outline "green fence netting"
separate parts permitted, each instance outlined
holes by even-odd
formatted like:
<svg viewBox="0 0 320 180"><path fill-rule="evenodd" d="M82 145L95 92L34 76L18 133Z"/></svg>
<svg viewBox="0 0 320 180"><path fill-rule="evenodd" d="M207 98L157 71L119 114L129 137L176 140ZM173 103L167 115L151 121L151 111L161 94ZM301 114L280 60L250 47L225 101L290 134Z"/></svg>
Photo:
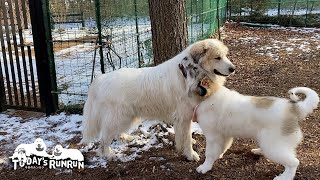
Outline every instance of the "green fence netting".
<svg viewBox="0 0 320 180"><path fill-rule="evenodd" d="M151 28L148 5L148 0L84 0L80 1L70 0L48 0L51 15L48 20L51 22L54 57L57 80L57 91L52 93L57 93L59 98L59 102L61 106L77 104L81 104L85 101L89 86L92 78L103 72L107 73L114 70L124 67L140 67L147 66L153 63L152 58L152 45ZM186 5L187 9L188 27L188 38L190 43L195 41L201 39L211 36L217 28L223 23L226 18L226 0L187 0Z"/></svg>
<svg viewBox="0 0 320 180"><path fill-rule="evenodd" d="M276 24L284 26L291 26L314 27L320 27L320 0L228 0L228 17L232 20L239 22L249 22L267 24Z"/></svg>

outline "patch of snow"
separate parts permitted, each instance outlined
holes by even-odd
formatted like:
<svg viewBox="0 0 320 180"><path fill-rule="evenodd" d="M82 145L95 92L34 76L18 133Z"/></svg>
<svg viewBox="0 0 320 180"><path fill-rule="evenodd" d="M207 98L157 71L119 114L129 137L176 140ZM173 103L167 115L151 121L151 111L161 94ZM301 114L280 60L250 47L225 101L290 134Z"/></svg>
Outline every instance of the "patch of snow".
<svg viewBox="0 0 320 180"><path fill-rule="evenodd" d="M4 165L8 161L8 157L12 155L14 150L19 144L26 143L28 144L33 142L36 138L42 138L47 146L47 152L50 154L56 144L60 144L64 147L68 148L71 145L76 145L86 158L86 153L97 151L98 147L97 142L88 144L89 145L76 144L81 138L81 128L82 116L77 114L67 115L64 112L56 115L45 117L25 119L18 117L11 117L4 114L0 114L1 123L0 126L1 132L5 132L4 135L0 135L1 140L0 145L5 151L5 157L0 157L0 165ZM173 134L174 132L173 127L167 125L155 120L147 120L132 126L128 132L133 138L133 140L129 142L123 142L120 140L114 140L110 146L118 160L125 162L133 160L141 156L142 152L150 149L151 148L161 148L166 144L173 145L173 142L168 139L169 134ZM85 166L89 168L100 167L106 167L108 163L107 159L96 156L91 157L87 157L88 162ZM192 123L192 132L199 134L202 134L202 130L197 123ZM159 157L159 161L164 160Z"/></svg>
<svg viewBox="0 0 320 180"><path fill-rule="evenodd" d="M293 9L283 9L280 11L280 15L292 15L292 12L294 16L295 15L305 15L306 13L311 14L319 14L320 12L320 10L307 11L307 9L296 9L293 11ZM278 14L278 9L268 9L264 14L268 16L277 16Z"/></svg>
<svg viewBox="0 0 320 180"><path fill-rule="evenodd" d="M288 48L287 46L286 51L290 52L294 50L293 48L289 47Z"/></svg>
<svg viewBox="0 0 320 180"><path fill-rule="evenodd" d="M240 37L239 40L244 43L256 43L257 41L258 40L261 38L257 37Z"/></svg>

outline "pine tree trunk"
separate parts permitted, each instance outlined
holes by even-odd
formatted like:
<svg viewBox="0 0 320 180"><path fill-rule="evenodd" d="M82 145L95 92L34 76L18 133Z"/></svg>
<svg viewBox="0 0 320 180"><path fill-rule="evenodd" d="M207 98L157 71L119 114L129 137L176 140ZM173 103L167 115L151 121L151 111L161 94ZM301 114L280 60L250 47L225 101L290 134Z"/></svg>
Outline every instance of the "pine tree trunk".
<svg viewBox="0 0 320 180"><path fill-rule="evenodd" d="M154 61L155 65L157 65L173 57L183 50L187 45L187 29L186 6L186 0L149 0L149 8L151 23L152 37L152 41Z"/></svg>

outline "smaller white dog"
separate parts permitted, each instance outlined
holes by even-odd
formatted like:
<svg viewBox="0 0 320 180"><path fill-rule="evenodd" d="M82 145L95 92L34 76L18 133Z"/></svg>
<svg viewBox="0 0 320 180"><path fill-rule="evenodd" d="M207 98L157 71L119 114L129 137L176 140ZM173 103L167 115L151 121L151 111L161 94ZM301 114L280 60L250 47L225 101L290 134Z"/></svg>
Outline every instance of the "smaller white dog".
<svg viewBox="0 0 320 180"><path fill-rule="evenodd" d="M37 138L34 142L35 143L27 144L22 144L18 145L18 146L15 150L13 156L10 157L13 158L18 157L22 155L22 149L24 153L24 156L36 155L37 156L47 157L49 156L46 152L46 148L47 148L44 142L41 138Z"/></svg>
<svg viewBox="0 0 320 180"><path fill-rule="evenodd" d="M25 163L27 159L26 154L26 152L24 148L20 148L16 150L13 156L9 157L13 159L16 158L18 158L19 162L23 162Z"/></svg>
<svg viewBox="0 0 320 180"><path fill-rule="evenodd" d="M205 154L206 158L204 163L197 168L198 173L205 173L210 170L217 159L222 157L224 153L231 145L234 137L255 138L260 148L251 150L256 154L262 154L267 158L284 166L286 170L280 175L273 179L290 180L294 178L299 161L296 157L296 149L298 145L302 140L303 136L299 125L299 121L303 120L306 116L310 114L317 108L319 101L319 95L314 91L306 87L299 87L289 90L290 99L271 97L264 97L244 96L235 91L230 90L223 86L216 86L212 84L212 94L209 98L202 102L196 110L196 116L206 138L206 150ZM300 93L306 96L304 100L300 100L296 93Z"/></svg>
<svg viewBox="0 0 320 180"><path fill-rule="evenodd" d="M70 158L72 160L84 161L84 158L82 154L79 150L75 149L66 149L64 148L60 145L56 145L52 153L53 159L57 159L57 160Z"/></svg>

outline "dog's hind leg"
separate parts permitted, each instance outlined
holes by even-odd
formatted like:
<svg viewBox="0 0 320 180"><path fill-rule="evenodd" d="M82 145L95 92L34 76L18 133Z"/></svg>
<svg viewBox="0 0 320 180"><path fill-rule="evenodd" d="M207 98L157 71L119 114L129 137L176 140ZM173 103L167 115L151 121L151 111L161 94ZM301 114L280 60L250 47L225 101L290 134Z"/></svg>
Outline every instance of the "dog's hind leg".
<svg viewBox="0 0 320 180"><path fill-rule="evenodd" d="M97 152L97 156L98 155L101 157L105 157L109 160L112 160L115 156L110 147L110 145L112 141L114 136L110 135L109 135L106 137L101 138L100 147Z"/></svg>
<svg viewBox="0 0 320 180"><path fill-rule="evenodd" d="M205 173L209 171L212 167L214 162L218 159L221 154L223 154L225 142L225 139L220 135L211 133L209 134L205 134L206 138L206 150L205 155L206 157L204 163L197 168L197 172L204 174Z"/></svg>
<svg viewBox="0 0 320 180"><path fill-rule="evenodd" d="M274 180L293 180L296 173L296 170L299 164L299 160L297 159L295 155L295 151L293 149L289 150L287 147L283 148L281 148L273 147L271 151L271 149L266 149L268 150L263 149L264 154L266 158L270 159L270 160L280 164L284 166L285 167L285 171L281 174L280 175L275 177Z"/></svg>
<svg viewBox="0 0 320 180"><path fill-rule="evenodd" d="M103 122L101 128L101 132L100 136L101 140L101 146L99 150L98 151L99 156L106 157L109 159L113 159L115 156L112 151L110 147L109 147L113 139L120 135L122 133L128 130L134 120L132 117L123 113L115 114L116 110L112 111L109 111L105 113L108 114L105 118L106 118Z"/></svg>
<svg viewBox="0 0 320 180"><path fill-rule="evenodd" d="M295 150L297 143L293 142L295 143L290 142L290 138L286 137L278 137L278 139L273 138L270 134L264 134L267 136L263 136L263 138L259 140L259 144L264 156L268 159L272 161L280 164L284 166L285 167L285 171L281 174L280 175L275 177L274 179L277 180L293 180L296 173L296 170L299 164L299 160L296 157L296 152Z"/></svg>
<svg viewBox="0 0 320 180"><path fill-rule="evenodd" d="M227 137L226 139L225 137L224 145L224 149L222 154L220 154L219 158L222 158L224 154L231 146L233 142L233 137Z"/></svg>

